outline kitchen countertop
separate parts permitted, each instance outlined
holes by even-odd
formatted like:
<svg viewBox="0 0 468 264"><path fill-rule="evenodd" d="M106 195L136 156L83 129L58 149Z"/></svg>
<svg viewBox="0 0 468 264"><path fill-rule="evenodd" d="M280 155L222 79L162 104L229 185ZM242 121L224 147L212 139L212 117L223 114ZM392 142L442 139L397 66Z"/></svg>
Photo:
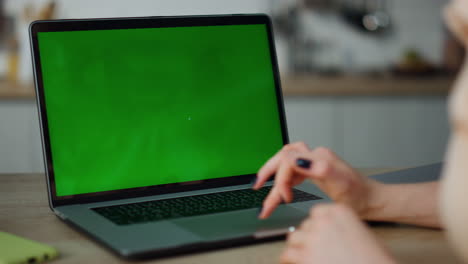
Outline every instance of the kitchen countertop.
<svg viewBox="0 0 468 264"><path fill-rule="evenodd" d="M414 78L402 77L397 78L393 77L384 78L355 76L327 77L319 76L296 76L292 77L286 77L282 79L282 85L284 96L428 96L447 96L453 83L453 78L445 77Z"/></svg>
<svg viewBox="0 0 468 264"><path fill-rule="evenodd" d="M282 78L282 86L284 96L446 96L449 92L454 78L444 77L416 78L376 78L357 76L324 77L322 76L289 76ZM35 96L33 85L22 85L5 81L0 81L0 100L5 100L28 99L33 100Z"/></svg>
<svg viewBox="0 0 468 264"><path fill-rule="evenodd" d="M31 100L35 99L35 93L33 85L22 85L18 83L11 82L5 81L0 81L0 100L24 99L31 99Z"/></svg>

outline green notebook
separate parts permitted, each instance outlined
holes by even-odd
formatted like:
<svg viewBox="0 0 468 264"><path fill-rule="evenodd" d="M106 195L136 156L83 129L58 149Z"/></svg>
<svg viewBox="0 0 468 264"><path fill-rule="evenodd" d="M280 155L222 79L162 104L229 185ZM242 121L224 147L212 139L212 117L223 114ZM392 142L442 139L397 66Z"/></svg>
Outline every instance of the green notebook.
<svg viewBox="0 0 468 264"><path fill-rule="evenodd" d="M57 250L50 246L34 241L23 238L7 233L0 231L0 264L41 263L45 261L50 260L56 258L58 254Z"/></svg>

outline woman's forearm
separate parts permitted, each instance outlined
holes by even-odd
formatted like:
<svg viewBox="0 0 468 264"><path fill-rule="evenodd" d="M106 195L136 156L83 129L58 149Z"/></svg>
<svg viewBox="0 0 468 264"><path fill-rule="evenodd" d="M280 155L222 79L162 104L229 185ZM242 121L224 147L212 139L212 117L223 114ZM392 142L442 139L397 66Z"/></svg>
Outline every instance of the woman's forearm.
<svg viewBox="0 0 468 264"><path fill-rule="evenodd" d="M425 183L405 184L387 184L377 183L373 190L374 194L370 195L369 208L363 216L364 219L372 221L382 221L397 222L437 228L442 228L438 209L439 191L439 182L429 182Z"/></svg>

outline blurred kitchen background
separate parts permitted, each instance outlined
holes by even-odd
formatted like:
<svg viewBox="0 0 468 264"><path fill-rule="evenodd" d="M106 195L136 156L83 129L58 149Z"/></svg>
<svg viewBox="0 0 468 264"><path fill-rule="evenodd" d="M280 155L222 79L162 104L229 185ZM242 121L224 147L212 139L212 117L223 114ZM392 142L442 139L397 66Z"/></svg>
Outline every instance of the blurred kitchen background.
<svg viewBox="0 0 468 264"><path fill-rule="evenodd" d="M446 0L238 0L234 1L204 0L195 1L185 0L55 0L0 0L0 173L43 172L43 164L36 105L34 95L27 28L31 20L104 17L215 14L238 13L268 13L273 17L277 50L280 67L290 139L304 141L312 147L325 146L332 148L355 167L407 167L442 161L449 133L446 107L447 96L464 56L463 50L444 25L442 13Z"/></svg>

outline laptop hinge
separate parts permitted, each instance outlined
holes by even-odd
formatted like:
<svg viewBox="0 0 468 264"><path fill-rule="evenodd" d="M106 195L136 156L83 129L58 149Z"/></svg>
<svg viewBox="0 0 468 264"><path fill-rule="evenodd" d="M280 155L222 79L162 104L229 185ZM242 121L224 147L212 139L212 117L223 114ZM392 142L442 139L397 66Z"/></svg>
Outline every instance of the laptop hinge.
<svg viewBox="0 0 468 264"><path fill-rule="evenodd" d="M57 216L63 220L66 220L67 218L67 216L59 211L55 209L53 209L53 211Z"/></svg>

